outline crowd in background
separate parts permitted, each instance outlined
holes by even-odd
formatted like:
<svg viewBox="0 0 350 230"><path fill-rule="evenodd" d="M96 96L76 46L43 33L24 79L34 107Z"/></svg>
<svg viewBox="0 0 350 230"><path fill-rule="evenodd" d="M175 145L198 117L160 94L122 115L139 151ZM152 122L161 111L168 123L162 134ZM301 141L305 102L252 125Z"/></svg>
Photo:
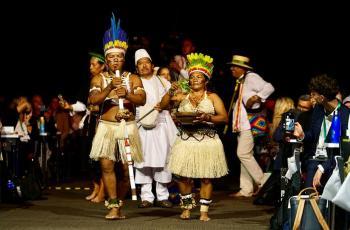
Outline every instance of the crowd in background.
<svg viewBox="0 0 350 230"><path fill-rule="evenodd" d="M13 126L15 130L20 136L20 170L18 176L24 175L32 159L39 156L37 145L42 142L41 123L45 123L45 140L47 159L47 171L49 182L58 183L76 177L85 176L89 169L89 154L95 126L94 120L99 117L99 111L95 109L95 117L87 120L81 124L82 119L85 115L85 110L74 114L64 106L60 105L61 98L56 95L51 95L47 98L38 94L28 97L24 95L14 98L9 98L5 95L0 96L0 116L1 126ZM255 139L254 156L264 172L272 172L281 168L284 164L281 153L286 146L282 146L283 138L281 126L287 112L293 111L297 114L299 122L305 131L313 127L309 127L312 122L312 111L316 104L322 102L317 102L315 95L309 95L310 92L305 92L305 95L293 95L289 97L273 94L264 104L264 112L268 119L269 131L263 140ZM184 38L181 42L181 50L177 52L175 46L170 46L166 43L161 43L158 50L150 46L150 40L146 37L137 38L138 43L131 45L125 59L133 67L134 58L127 55L133 55L135 50L141 48L160 52L152 62L155 64L154 73L170 82L177 82L188 79L186 68L187 61L185 56L199 49L190 38ZM236 142L230 129L226 136L222 135L223 126L217 126L224 145L226 157L231 176L236 176L238 172L238 161L235 152ZM223 85L221 79L227 70L216 68L213 79L207 87L219 93L228 111L229 101L234 86ZM312 181L312 177L307 178L308 168L307 160L309 156L304 154L301 160L305 186L317 185L318 181ZM337 88L337 100L350 109L350 97L343 92L341 88ZM79 89L75 97L87 105L88 89ZM73 98L66 98L66 100L74 102ZM233 188L226 185L226 189ZM299 98L295 102L293 98ZM307 143L304 149L308 149ZM100 197L99 201L104 199Z"/></svg>

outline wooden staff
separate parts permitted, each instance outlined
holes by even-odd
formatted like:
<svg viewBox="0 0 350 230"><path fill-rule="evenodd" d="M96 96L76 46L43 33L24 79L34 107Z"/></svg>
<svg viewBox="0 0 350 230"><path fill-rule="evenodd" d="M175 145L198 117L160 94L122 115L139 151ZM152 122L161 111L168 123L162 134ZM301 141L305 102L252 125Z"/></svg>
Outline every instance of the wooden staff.
<svg viewBox="0 0 350 230"><path fill-rule="evenodd" d="M132 159L130 143L127 127L125 127L124 140L124 146L127 160L129 173L129 177L132 195L132 200L137 200L136 187L135 183L133 167L133 163ZM124 100L123 98L119 98L119 108L120 110L124 110ZM116 70L116 77L120 78L120 75L119 70Z"/></svg>

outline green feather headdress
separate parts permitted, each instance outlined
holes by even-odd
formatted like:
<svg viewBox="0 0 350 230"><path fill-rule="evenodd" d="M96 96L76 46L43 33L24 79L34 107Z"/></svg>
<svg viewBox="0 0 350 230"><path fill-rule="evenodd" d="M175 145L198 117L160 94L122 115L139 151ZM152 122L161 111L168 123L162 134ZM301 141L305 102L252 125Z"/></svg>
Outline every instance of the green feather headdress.
<svg viewBox="0 0 350 230"><path fill-rule="evenodd" d="M206 75L209 79L211 78L214 66L213 63L213 58L210 57L210 56L202 54L203 53L192 53L188 55L187 54L188 66L189 67L187 67L189 75L194 72L200 72Z"/></svg>

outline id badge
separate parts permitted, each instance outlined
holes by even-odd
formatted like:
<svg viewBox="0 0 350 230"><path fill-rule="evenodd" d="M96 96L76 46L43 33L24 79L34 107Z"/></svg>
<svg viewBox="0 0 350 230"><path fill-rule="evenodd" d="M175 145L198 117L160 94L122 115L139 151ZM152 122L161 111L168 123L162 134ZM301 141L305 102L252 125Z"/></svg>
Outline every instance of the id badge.
<svg viewBox="0 0 350 230"><path fill-rule="evenodd" d="M328 155L327 154L326 148L317 148L316 151L315 157L318 158L327 158Z"/></svg>

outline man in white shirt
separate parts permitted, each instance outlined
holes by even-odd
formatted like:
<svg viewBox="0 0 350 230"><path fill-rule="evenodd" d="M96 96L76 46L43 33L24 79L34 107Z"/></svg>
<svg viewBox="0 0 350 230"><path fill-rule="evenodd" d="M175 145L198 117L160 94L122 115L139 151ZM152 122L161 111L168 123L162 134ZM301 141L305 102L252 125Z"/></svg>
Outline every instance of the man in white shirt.
<svg viewBox="0 0 350 230"><path fill-rule="evenodd" d="M232 197L249 197L253 195L254 189L254 181L259 188L261 188L268 178L269 174L264 174L253 155L254 141L251 130L251 126L248 118L247 109L259 109L265 101L274 91L274 87L269 83L265 81L257 74L251 71L252 69L249 62L249 58L238 55L234 55L232 61L230 62L232 74L238 84L235 90L237 90L237 97L236 102L233 108L233 120L232 127L234 132L238 133L237 140L238 144L237 149L237 155L241 162L240 187L239 191L230 195Z"/></svg>
<svg viewBox="0 0 350 230"><path fill-rule="evenodd" d="M135 63L137 71L143 84L146 95L146 103L143 107L137 107L136 112L136 118L140 120L140 125L139 132L142 146L143 162L135 162L134 166L136 169L135 180L136 184L141 184L141 198L142 202L138 208L148 208L153 206L155 198L152 192L152 182L156 181L156 192L157 200L156 205L161 207L168 208L172 207L171 201L168 201L169 195L167 184L171 182L172 177L171 172L167 169L167 165L171 146L174 142L177 134L177 129L167 109L170 102L170 96L168 92L171 86L170 82L153 74L153 64L151 58L145 49L140 49L135 52ZM154 121L146 125L144 121L153 115L154 111L141 121L142 116L141 109L145 109L150 112L153 107L156 111Z"/></svg>

